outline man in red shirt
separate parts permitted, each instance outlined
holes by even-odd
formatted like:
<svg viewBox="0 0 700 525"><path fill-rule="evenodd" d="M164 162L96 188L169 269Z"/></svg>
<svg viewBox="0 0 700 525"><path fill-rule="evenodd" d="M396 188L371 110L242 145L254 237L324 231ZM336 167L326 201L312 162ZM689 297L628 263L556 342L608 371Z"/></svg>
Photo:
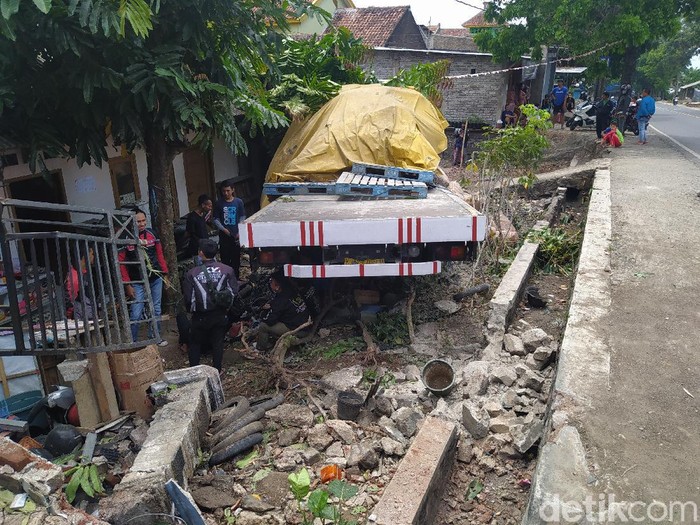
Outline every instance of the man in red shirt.
<svg viewBox="0 0 700 525"><path fill-rule="evenodd" d="M145 212L137 209L135 217L138 229L138 235L144 254L151 294L153 314L159 320L161 313L163 279L168 273L167 264L164 257L160 241L154 230L147 228L147 221ZM133 342L137 340L140 324L146 303L145 285L131 281L143 280L139 266L122 264L120 268L122 278L125 284L125 291L127 298L132 301L129 309ZM119 261L138 261L137 246L129 245L119 251ZM157 324L160 339L157 344L164 347L169 343L162 338L160 319Z"/></svg>

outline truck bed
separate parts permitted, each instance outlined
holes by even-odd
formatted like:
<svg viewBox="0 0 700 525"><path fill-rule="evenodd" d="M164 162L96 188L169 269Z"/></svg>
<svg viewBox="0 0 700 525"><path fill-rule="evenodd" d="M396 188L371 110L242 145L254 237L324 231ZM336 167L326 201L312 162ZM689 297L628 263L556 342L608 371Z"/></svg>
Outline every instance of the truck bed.
<svg viewBox="0 0 700 525"><path fill-rule="evenodd" d="M247 219L240 229L240 239L242 247L253 248L301 246L326 246L372 244L394 244L460 241L466 242L483 240L486 233L486 217L461 199L445 189L436 188L429 191L426 199L405 199L390 200L350 198L337 195L302 195L280 198Z"/></svg>

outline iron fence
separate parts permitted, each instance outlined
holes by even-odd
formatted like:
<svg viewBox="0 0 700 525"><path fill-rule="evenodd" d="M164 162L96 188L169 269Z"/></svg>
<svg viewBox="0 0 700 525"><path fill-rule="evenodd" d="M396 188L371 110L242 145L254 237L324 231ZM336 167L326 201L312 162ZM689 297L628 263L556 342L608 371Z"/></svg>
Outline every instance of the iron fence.
<svg viewBox="0 0 700 525"><path fill-rule="evenodd" d="M40 355L113 351L141 347L159 340L158 325L153 309L146 262L132 211L116 211L30 201L0 199L0 238L3 274L0 283L0 355ZM130 298L126 296L125 285L143 287L143 293ZM130 320L130 309L143 302L143 315L138 319ZM123 278L122 269L138 267L140 278ZM130 247L137 256L120 262L119 252ZM137 325L145 337L133 341L131 325Z"/></svg>

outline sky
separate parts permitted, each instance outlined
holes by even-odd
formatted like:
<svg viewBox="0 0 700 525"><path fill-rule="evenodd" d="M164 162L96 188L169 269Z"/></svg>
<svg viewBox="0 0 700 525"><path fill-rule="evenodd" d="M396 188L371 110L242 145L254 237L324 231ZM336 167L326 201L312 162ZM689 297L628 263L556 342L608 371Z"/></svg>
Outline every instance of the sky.
<svg viewBox="0 0 700 525"><path fill-rule="evenodd" d="M474 16L478 11L477 9L468 7L454 0L352 0L357 7L370 7L399 6L410 5L412 14L418 24L426 25L429 23L434 25L439 23L443 27L453 28L460 27L462 23ZM478 7L483 6L482 0L464 0L468 3Z"/></svg>

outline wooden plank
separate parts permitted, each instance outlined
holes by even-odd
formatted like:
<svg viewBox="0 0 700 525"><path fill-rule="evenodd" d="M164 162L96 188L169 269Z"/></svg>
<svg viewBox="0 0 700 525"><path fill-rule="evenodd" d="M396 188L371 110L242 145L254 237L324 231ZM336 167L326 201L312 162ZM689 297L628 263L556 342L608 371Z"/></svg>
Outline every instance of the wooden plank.
<svg viewBox="0 0 700 525"><path fill-rule="evenodd" d="M88 368L101 418L99 422L110 421L119 416L119 409L108 360L106 353L100 351L100 353L88 355L89 366Z"/></svg>
<svg viewBox="0 0 700 525"><path fill-rule="evenodd" d="M58 365L59 371L64 381L73 389L78 410L81 426L85 428L96 428L101 422L101 417L90 375L88 371L89 365L88 359L80 361L65 361Z"/></svg>

